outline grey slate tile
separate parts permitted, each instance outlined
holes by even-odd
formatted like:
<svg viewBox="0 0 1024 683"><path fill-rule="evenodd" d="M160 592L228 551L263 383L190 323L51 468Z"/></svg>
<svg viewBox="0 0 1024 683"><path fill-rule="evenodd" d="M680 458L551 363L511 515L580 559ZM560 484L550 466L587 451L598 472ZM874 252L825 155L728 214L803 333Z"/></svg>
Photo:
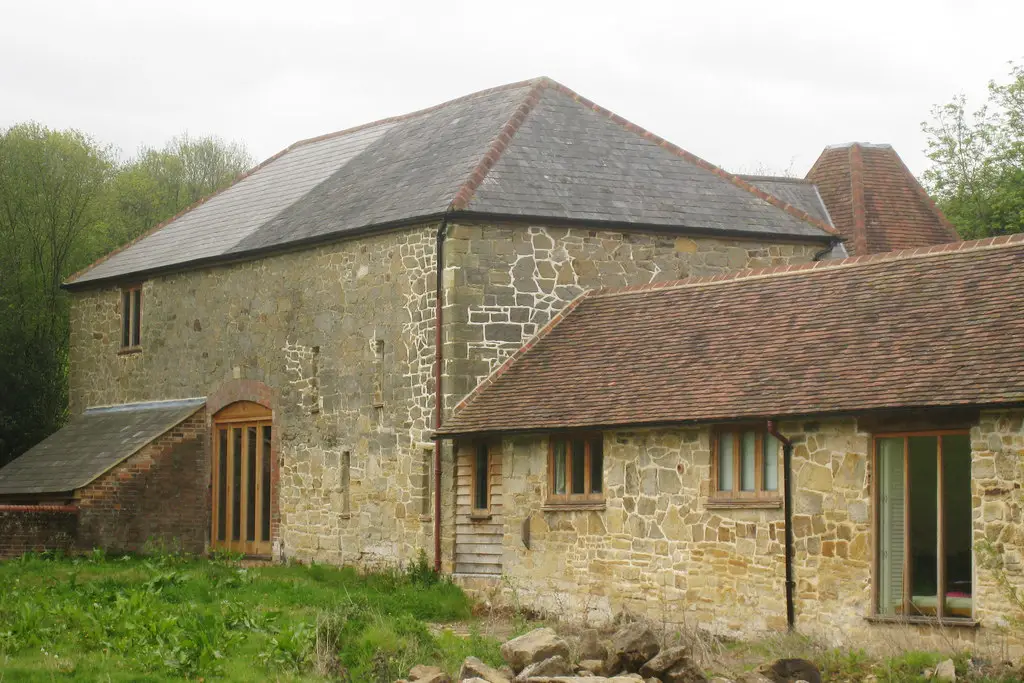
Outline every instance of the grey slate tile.
<svg viewBox="0 0 1024 683"><path fill-rule="evenodd" d="M205 399L184 400L132 404L90 409L72 419L67 425L0 469L0 495L69 492L84 486L193 414L205 404Z"/></svg>
<svg viewBox="0 0 1024 683"><path fill-rule="evenodd" d="M729 232L740 231L827 239L825 231L766 202L754 194L668 150L576 100L551 81L541 80L485 91L431 109L296 145L278 158L195 209L73 279L73 284L123 277L150 270L184 266L192 261L231 257L308 240L325 239L387 223L408 221L444 213L519 107L538 86L539 99L469 202L468 210L479 213L568 220L604 221Z"/></svg>

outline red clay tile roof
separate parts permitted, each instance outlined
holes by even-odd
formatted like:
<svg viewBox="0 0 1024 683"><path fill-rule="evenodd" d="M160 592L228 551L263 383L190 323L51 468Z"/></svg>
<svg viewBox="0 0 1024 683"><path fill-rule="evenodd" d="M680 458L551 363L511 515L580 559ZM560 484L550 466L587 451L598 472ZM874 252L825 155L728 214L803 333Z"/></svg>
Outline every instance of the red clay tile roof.
<svg viewBox="0 0 1024 683"><path fill-rule="evenodd" d="M462 401L438 435L752 419L931 406L1024 404L1024 234L896 252L614 290L587 293Z"/></svg>
<svg viewBox="0 0 1024 683"><path fill-rule="evenodd" d="M891 146L851 143L826 148L805 177L817 185L835 226L846 240L846 248L854 256L940 244L960 240L954 228L930 198Z"/></svg>

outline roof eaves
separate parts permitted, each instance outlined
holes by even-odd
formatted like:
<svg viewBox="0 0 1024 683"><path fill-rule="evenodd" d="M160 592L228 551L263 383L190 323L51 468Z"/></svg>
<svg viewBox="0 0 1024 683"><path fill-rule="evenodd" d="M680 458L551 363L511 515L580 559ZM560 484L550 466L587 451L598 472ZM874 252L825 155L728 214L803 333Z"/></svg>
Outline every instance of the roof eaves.
<svg viewBox="0 0 1024 683"><path fill-rule="evenodd" d="M75 283L84 275L106 261L138 243L211 200L278 159L296 146L292 145L270 157L246 172L239 174L226 186L202 198L122 245L103 255L88 265L71 275L62 282L61 287L64 288Z"/></svg>
<svg viewBox="0 0 1024 683"><path fill-rule="evenodd" d="M192 271L201 268L213 267L249 261L272 254L281 254L304 250L319 245L344 239L362 236L370 232L382 232L422 224L428 224L443 217L444 213L434 213L382 223L364 225L355 229L329 233L298 240L240 251L217 254L197 259L134 271L127 275L116 274L81 282L66 282L61 286L65 289L72 291L102 286L113 282L124 281L128 279L141 280L159 275Z"/></svg>
<svg viewBox="0 0 1024 683"><path fill-rule="evenodd" d="M743 424L769 420L791 420L848 417L860 417L880 414L891 415L893 411L904 411L983 408L988 409L1009 409L1024 406L1024 396L1019 400L982 402L977 401L920 403L890 405L873 405L861 408L854 406L822 410L816 412L800 411L735 415L705 416L689 419L662 419L643 422L602 422L598 420L567 422L549 425L508 428L495 427L457 430L448 432L442 431L435 434L433 438L446 440L467 437L544 434L569 430L592 430L596 431L650 429L661 429L673 427L697 427L707 425Z"/></svg>
<svg viewBox="0 0 1024 683"><path fill-rule="evenodd" d="M686 160L690 163L716 175L790 215L810 224L828 234L838 237L840 233L835 228L815 218L804 211L756 187L735 174L730 173L628 120L582 96L566 86L549 79L542 79L544 85L555 89L595 112Z"/></svg>

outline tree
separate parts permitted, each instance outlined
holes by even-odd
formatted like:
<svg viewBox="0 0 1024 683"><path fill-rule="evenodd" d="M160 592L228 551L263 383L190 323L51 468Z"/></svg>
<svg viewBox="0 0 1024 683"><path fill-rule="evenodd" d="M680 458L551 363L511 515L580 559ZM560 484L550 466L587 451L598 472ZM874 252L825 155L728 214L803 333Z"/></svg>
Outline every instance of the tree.
<svg viewBox="0 0 1024 683"><path fill-rule="evenodd" d="M60 427L67 412L68 300L60 285L67 277L107 251L134 238L193 203L223 187L253 163L244 146L211 137L190 138L187 134L173 139L162 149L143 148L135 158L119 166L114 151L76 130L55 131L30 122L0 131L0 286L0 422L0 467Z"/></svg>
<svg viewBox="0 0 1024 683"><path fill-rule="evenodd" d="M0 241L5 246L0 252L0 387L0 465L61 426L67 409L66 372L68 340L67 305L60 286L65 277L86 263L90 255L89 243L100 220L101 198L114 170L114 153L76 130L54 131L31 122L0 131Z"/></svg>
<svg viewBox="0 0 1024 683"><path fill-rule="evenodd" d="M243 145L227 142L213 136L193 138L185 134L174 138L162 149L144 148L120 170L111 187L110 222L108 226L108 242L110 247L125 243L201 199L230 184L234 178L251 167L255 163Z"/></svg>
<svg viewBox="0 0 1024 683"><path fill-rule="evenodd" d="M933 164L924 174L924 182L942 209L965 239L1024 232L1024 66L1011 64L1009 81L1005 83L989 82L987 103L972 113L968 111L966 99L962 94L945 105L932 108L932 120L921 124L928 141L927 153Z"/></svg>

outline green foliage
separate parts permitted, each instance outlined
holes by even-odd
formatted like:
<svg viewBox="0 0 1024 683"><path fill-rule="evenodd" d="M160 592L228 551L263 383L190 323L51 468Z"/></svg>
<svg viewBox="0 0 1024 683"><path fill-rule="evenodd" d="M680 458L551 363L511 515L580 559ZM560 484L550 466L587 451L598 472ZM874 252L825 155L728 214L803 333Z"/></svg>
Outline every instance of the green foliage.
<svg viewBox="0 0 1024 683"><path fill-rule="evenodd" d="M63 278L89 260L89 242L102 225L99 209L104 190L115 168L112 152L78 131L54 131L30 122L0 131L0 279L0 387L0 466L59 427L65 416L67 400L65 377L68 346L67 304L59 288Z"/></svg>
<svg viewBox="0 0 1024 683"><path fill-rule="evenodd" d="M108 228L108 247L113 247L128 241L205 197L225 187L236 177L252 166L254 161L243 146L210 136L194 138L184 134L169 141L163 149L142 148L137 155L121 168L111 184L108 211L110 218Z"/></svg>
<svg viewBox="0 0 1024 683"><path fill-rule="evenodd" d="M498 642L475 634L463 639L446 631L437 636L426 623L470 618L470 602L451 582L435 579L427 586L411 570L362 575L351 569L316 565L243 567L233 558L206 561L175 553L111 558L98 551L77 559L41 553L0 564L0 668L14 680L51 680L48 673L85 680L175 680L214 676L233 680L280 679L372 681L400 679L414 663L433 663L453 671L469 653L499 664Z"/></svg>
<svg viewBox="0 0 1024 683"><path fill-rule="evenodd" d="M67 416L68 300L60 285L67 277L118 245L128 241L228 183L253 163L244 147L212 137L192 138L186 135L171 140L162 150L145 148L125 164L119 164L113 149L76 130L55 131L31 122L0 130L0 245L0 347L0 459L0 467L60 427Z"/></svg>
<svg viewBox="0 0 1024 683"><path fill-rule="evenodd" d="M1007 83L989 82L987 103L972 113L968 111L966 99L962 94L949 103L933 108L931 121L921 124L929 142L927 152L934 165L924 173L925 184L964 239L970 239L1024 231L1024 66L1012 64Z"/></svg>

